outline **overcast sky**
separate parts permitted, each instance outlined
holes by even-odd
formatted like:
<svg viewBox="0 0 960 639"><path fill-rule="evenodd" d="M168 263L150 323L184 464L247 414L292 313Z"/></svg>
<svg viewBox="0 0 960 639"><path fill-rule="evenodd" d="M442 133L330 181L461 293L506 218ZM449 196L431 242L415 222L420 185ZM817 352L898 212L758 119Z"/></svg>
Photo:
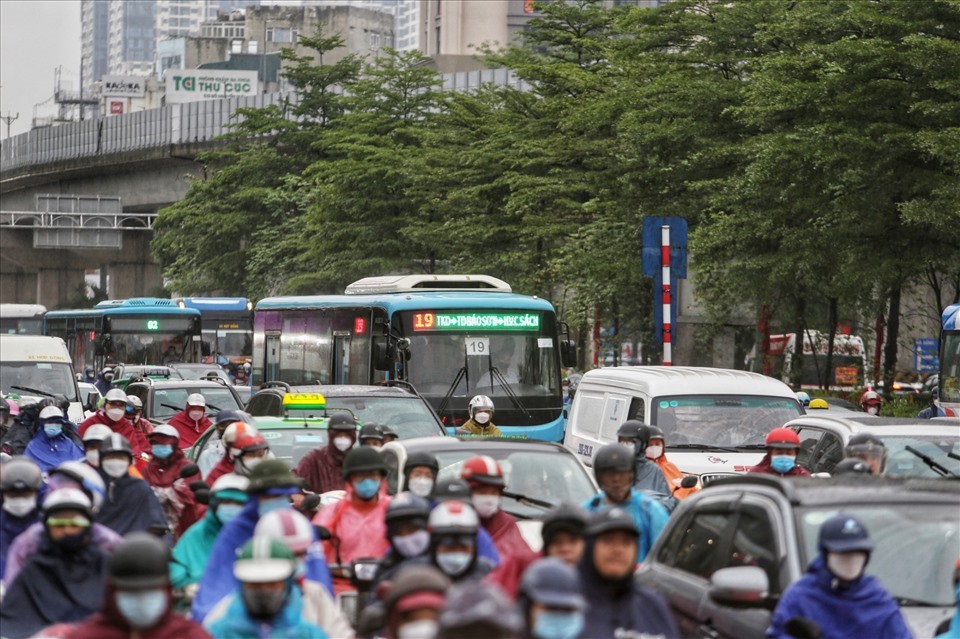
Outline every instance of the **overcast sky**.
<svg viewBox="0 0 960 639"><path fill-rule="evenodd" d="M0 115L19 113L19 117L11 126L11 135L28 131L34 114L34 105L50 99L49 103L37 111L38 116L54 115L56 110L52 100L55 83L54 70L62 64L64 87L78 90L81 58L81 17L79 0L0 0ZM0 137L6 137L6 125L0 122Z"/></svg>

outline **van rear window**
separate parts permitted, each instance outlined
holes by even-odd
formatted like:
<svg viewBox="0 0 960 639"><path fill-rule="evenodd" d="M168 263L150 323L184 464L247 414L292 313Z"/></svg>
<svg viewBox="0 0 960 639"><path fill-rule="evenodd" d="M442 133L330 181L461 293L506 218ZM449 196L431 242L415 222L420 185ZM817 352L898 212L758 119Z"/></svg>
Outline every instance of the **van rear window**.
<svg viewBox="0 0 960 639"><path fill-rule="evenodd" d="M651 422L664 430L667 448L688 445L701 445L730 447L762 445L769 431L802 414L798 402L790 398L728 395L661 396L651 403L652 409Z"/></svg>

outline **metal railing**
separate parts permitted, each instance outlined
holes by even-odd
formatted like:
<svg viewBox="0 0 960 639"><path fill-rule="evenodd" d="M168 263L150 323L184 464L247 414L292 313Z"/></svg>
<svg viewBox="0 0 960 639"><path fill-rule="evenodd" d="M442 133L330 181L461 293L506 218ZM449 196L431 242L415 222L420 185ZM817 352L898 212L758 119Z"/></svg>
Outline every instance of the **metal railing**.
<svg viewBox="0 0 960 639"><path fill-rule="evenodd" d="M0 211L0 227L10 227L40 229L62 229L73 228L125 230L123 231L151 230L154 221L157 217L157 213L110 213L98 212L94 213L62 212L8 211Z"/></svg>
<svg viewBox="0 0 960 639"><path fill-rule="evenodd" d="M169 148L173 145L207 143L228 132L230 125L240 121L233 115L238 108L260 108L273 104L280 105L287 101L295 103L298 95L291 93L272 93L260 95L170 105L150 110L32 130L5 140L0 147L0 175L25 167L87 159L119 153ZM514 87L528 91L530 86L505 69L443 74L442 89L446 91L473 91L485 84Z"/></svg>

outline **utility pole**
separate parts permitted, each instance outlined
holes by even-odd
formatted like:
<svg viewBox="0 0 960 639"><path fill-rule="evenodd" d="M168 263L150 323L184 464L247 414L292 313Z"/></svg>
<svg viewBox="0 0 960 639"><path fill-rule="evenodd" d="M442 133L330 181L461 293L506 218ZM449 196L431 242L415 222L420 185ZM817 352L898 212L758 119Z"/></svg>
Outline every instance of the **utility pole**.
<svg viewBox="0 0 960 639"><path fill-rule="evenodd" d="M0 117L6 124L7 129L7 133L6 138L9 139L10 135L10 129L12 122L19 118L19 112L18 112L12 116L9 113L5 116L0 116Z"/></svg>

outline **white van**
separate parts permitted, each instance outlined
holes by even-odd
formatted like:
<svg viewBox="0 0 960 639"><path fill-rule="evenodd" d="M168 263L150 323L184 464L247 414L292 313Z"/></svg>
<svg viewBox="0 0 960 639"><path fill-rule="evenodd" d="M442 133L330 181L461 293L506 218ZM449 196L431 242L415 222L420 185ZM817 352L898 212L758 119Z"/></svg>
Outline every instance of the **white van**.
<svg viewBox="0 0 960 639"><path fill-rule="evenodd" d="M76 423L83 421L84 413L70 355L64 341L60 338L47 336L0 334L0 389L6 395L13 394L19 396L18 404L23 405L59 394L64 395L70 403L69 418Z"/></svg>
<svg viewBox="0 0 960 639"><path fill-rule="evenodd" d="M699 476L702 482L708 482L719 476L742 473L759 462L765 452L764 441L769 431L803 414L803 410L792 390L779 380L751 372L712 368L650 366L646 367L615 367L592 370L582 376L568 419L563 444L589 466L599 447L616 441L618 426L630 418L660 427L664 431L667 457L683 472Z"/></svg>

